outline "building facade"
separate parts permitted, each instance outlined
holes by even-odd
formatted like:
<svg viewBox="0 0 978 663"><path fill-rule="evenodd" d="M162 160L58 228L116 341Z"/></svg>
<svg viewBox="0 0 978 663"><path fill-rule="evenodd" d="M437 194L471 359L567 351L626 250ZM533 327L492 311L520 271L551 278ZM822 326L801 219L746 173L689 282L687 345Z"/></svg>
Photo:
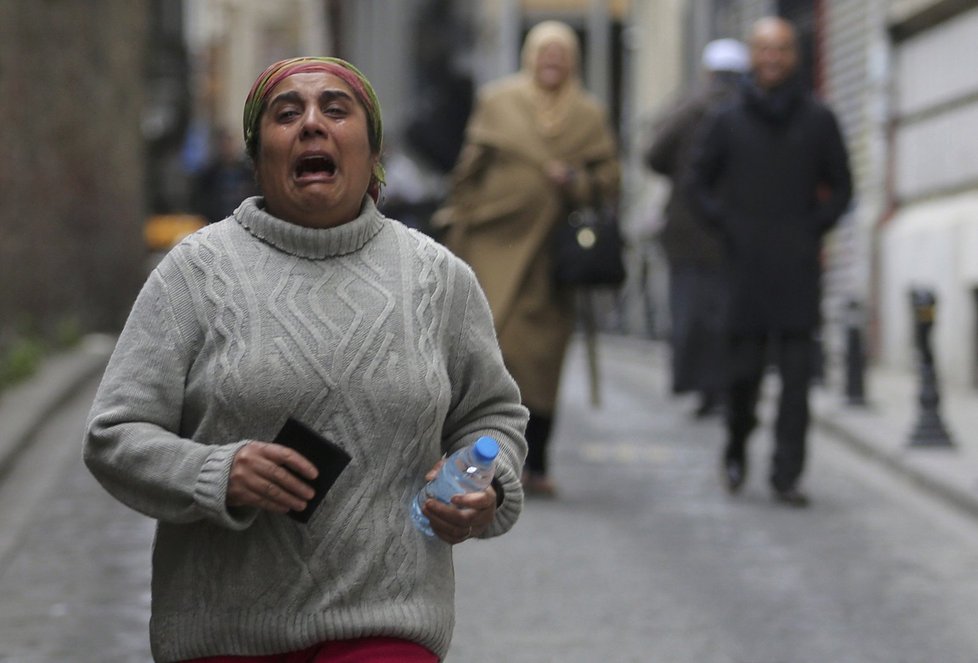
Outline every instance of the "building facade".
<svg viewBox="0 0 978 663"><path fill-rule="evenodd" d="M908 310L910 289L927 288L937 295L937 311L933 339L939 375L955 384L978 389L978 72L973 63L978 53L978 2L908 0L890 3L885 16L890 40L892 93L889 100L888 189L892 207L879 223L881 344L882 356L889 361L907 366L912 360L912 327Z"/></svg>

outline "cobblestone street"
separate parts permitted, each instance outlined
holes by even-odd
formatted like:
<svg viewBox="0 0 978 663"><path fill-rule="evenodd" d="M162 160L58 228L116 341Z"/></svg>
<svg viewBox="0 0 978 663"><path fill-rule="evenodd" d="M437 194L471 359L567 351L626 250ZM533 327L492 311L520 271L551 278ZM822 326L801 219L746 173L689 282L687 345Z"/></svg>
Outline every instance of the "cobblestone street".
<svg viewBox="0 0 978 663"><path fill-rule="evenodd" d="M84 420L94 395L94 384L90 384L40 430L34 444L0 485L0 605L0 661L7 663L144 663L151 660L148 645L150 554L154 522L126 508L105 492L84 468L80 454Z"/></svg>

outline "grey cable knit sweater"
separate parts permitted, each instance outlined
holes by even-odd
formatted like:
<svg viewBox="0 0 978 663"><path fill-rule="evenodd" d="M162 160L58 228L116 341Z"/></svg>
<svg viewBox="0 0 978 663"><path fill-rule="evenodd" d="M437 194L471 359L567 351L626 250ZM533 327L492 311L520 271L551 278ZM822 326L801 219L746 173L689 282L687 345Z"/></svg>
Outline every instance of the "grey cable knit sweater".
<svg viewBox="0 0 978 663"><path fill-rule="evenodd" d="M501 442L496 474L505 494L487 538L511 529L523 506L519 476L526 450L523 434L527 418L516 386L503 365L487 303L469 267L424 236L382 216L368 198L355 221L329 230L306 229L277 219L261 210L261 198L250 198L229 219L196 232L171 251L148 279L120 336L92 408L84 454L89 469L108 491L131 507L159 521L153 553L151 644L156 661L174 661L219 654L259 654L299 650L323 641L380 635L412 639L444 657L454 627L454 580L451 545L417 534L409 521L407 504L439 457L488 433ZM305 526L283 515L226 507L225 496L232 456L248 439L271 440L290 414L341 445L354 458Z"/></svg>

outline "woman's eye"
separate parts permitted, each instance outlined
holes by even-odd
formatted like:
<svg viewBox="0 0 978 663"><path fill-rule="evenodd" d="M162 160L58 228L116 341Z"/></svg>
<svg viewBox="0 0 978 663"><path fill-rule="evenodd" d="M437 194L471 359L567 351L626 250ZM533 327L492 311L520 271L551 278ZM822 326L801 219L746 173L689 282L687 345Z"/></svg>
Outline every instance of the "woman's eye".
<svg viewBox="0 0 978 663"><path fill-rule="evenodd" d="M282 122L288 121L293 119L299 115L298 111L291 109L285 109L280 111L277 115L277 119Z"/></svg>
<svg viewBox="0 0 978 663"><path fill-rule="evenodd" d="M325 114L331 117L340 117L345 115L346 111L345 107L338 105L327 106L324 110Z"/></svg>

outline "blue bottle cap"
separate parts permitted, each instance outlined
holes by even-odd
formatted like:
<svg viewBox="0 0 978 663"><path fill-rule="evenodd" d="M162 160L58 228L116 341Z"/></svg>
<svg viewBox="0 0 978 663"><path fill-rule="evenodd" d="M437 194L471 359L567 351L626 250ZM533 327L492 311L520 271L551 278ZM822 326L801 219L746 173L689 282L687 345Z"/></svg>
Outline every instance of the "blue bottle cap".
<svg viewBox="0 0 978 663"><path fill-rule="evenodd" d="M493 461L498 454L499 450L498 442L490 436L483 436L478 439L474 446L475 452L477 456L486 462Z"/></svg>

